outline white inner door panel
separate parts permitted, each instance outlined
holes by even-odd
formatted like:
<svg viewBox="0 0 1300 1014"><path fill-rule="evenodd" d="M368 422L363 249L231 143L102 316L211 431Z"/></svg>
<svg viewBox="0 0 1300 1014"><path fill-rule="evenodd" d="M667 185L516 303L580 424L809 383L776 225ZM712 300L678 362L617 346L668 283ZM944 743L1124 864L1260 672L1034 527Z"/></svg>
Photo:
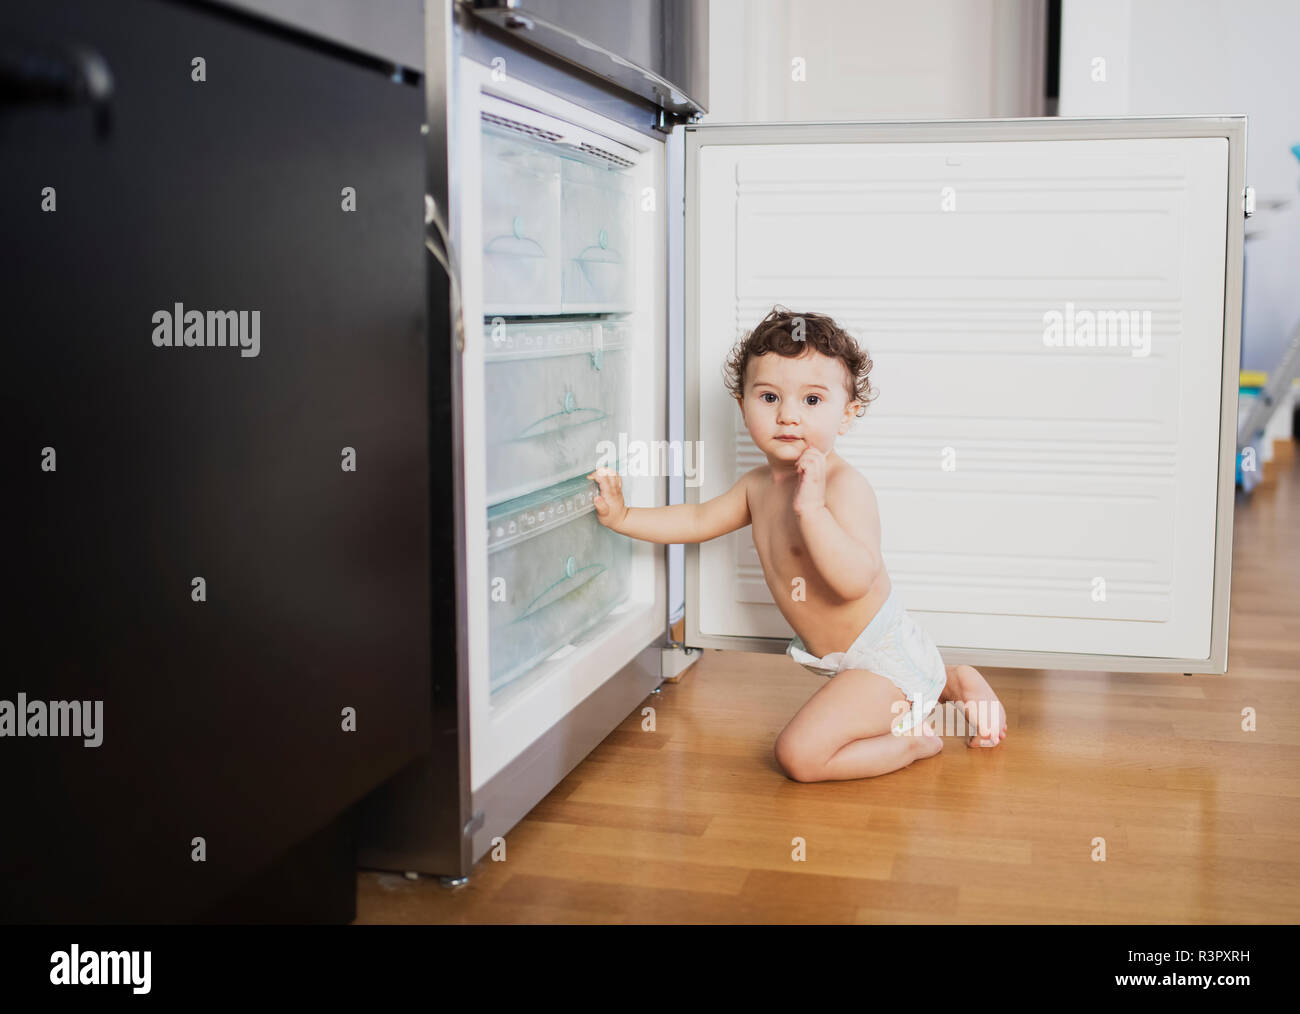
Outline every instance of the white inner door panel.
<svg viewBox="0 0 1300 1014"><path fill-rule="evenodd" d="M698 153L698 313L695 320L703 464L700 501L719 495L747 470L763 462L719 380L730 345L777 304L831 315L868 349L879 397L835 449L873 483L881 509L884 561L907 606L941 646L1198 659L1210 654L1224 334L1227 139L1219 136L973 142L732 144L703 142ZM793 634L769 597L748 528L699 547L699 630L703 634L787 638Z"/></svg>

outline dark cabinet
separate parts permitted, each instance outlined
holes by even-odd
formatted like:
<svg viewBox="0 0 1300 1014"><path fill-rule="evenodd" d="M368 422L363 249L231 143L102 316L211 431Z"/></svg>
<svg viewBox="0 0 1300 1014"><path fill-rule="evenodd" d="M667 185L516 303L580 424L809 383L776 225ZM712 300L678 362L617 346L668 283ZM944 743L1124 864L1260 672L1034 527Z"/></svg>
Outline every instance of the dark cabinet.
<svg viewBox="0 0 1300 1014"><path fill-rule="evenodd" d="M0 736L0 919L8 921L178 921L240 914L239 900L257 882L265 917L312 918L310 882L275 907L276 864L311 865L298 851L328 837L316 851L353 894L348 815L354 803L431 748L430 430L423 207L423 88L371 60L214 7L149 0L44 0L0 6L0 249L8 450L3 702L31 734L34 703L86 702L101 708L98 746L72 735Z"/></svg>

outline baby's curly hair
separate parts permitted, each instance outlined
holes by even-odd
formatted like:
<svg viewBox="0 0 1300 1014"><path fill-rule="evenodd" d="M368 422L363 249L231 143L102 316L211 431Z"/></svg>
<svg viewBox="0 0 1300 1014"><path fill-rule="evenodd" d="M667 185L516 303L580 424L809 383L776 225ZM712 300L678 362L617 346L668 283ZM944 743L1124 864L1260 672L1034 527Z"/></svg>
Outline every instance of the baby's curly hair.
<svg viewBox="0 0 1300 1014"><path fill-rule="evenodd" d="M790 358L799 357L810 346L822 354L842 361L848 372L848 401L860 401L857 417L865 415L866 407L879 393L869 384L869 375L874 363L865 349L861 348L853 337L828 316L815 313L794 313L778 303L755 328L733 346L724 368L724 382L732 397L743 398L745 371L751 358L772 352ZM801 330L803 339L794 337Z"/></svg>

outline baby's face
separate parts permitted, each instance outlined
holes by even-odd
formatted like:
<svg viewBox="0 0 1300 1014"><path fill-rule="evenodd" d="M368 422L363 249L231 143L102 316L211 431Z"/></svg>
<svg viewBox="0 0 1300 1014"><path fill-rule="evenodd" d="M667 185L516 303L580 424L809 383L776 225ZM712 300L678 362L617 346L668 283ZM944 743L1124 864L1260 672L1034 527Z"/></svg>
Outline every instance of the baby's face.
<svg viewBox="0 0 1300 1014"><path fill-rule="evenodd" d="M847 389L848 371L840 360L823 355L811 347L799 358L787 358L771 353L752 358L747 367L744 398L740 403L743 418L753 441L773 465L783 461L793 464L810 445L827 454L832 452L836 436L848 430L858 406L858 401L850 401Z"/></svg>

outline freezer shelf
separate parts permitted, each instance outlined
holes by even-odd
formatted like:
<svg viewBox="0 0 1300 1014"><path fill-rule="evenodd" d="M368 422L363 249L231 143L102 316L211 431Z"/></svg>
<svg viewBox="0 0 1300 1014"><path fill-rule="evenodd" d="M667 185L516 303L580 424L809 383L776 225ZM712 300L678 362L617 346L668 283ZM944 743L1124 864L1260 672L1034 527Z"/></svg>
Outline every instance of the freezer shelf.
<svg viewBox="0 0 1300 1014"><path fill-rule="evenodd" d="M597 490L589 480L579 477L536 494L499 505L488 511L490 691L494 696L539 663L595 625L627 597L632 541L600 525L592 500Z"/></svg>

